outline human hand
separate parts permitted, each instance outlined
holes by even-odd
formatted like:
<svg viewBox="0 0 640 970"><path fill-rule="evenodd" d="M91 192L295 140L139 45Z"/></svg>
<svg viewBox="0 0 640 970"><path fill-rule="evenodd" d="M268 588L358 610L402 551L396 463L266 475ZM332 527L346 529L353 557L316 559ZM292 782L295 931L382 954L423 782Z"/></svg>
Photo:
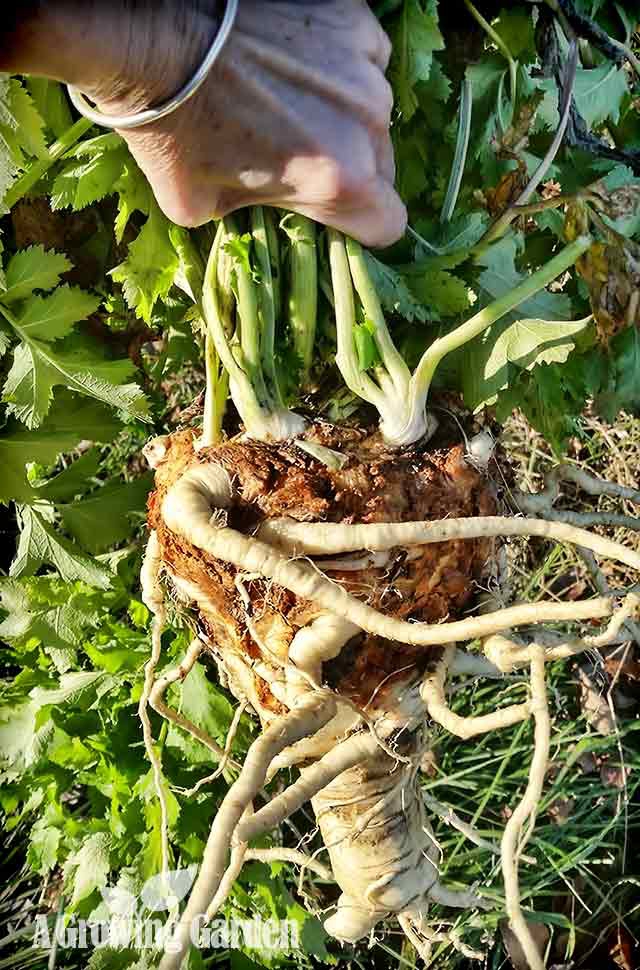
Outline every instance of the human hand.
<svg viewBox="0 0 640 970"><path fill-rule="evenodd" d="M389 133L392 93L384 76L391 44L363 0L329 0L314 4L241 0L236 22L218 62L198 93L170 116L142 128L122 133L153 188L160 206L173 221L186 226L199 225L243 206L260 203L286 207L339 229L369 245L387 245L399 238L405 228L406 212L395 190L393 152ZM163 1L145 13L143 3L126 14L117 5L85 0L84 11L73 1L59 6L56 24L47 26L47 64L35 71L33 63L26 70L48 74L72 83L94 100L105 113L125 113L163 101L183 84L203 58L217 27L217 19L201 10L207 5ZM81 29L81 42L73 44L73 32ZM62 10L68 10L66 22L61 23Z"/></svg>

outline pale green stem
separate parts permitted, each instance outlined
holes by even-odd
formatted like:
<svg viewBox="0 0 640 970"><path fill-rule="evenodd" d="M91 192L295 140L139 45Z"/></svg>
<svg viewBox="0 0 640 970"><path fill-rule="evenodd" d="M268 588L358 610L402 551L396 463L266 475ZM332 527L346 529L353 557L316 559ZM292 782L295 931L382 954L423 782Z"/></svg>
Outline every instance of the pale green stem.
<svg viewBox="0 0 640 970"><path fill-rule="evenodd" d="M254 253L256 257L261 282L258 291L261 336L260 355L263 369L269 383L269 389L277 400L282 403L276 372L275 353L275 328L276 324L274 290L269 242L270 238L267 231L263 207L254 205L251 210L251 221Z"/></svg>
<svg viewBox="0 0 640 970"><path fill-rule="evenodd" d="M346 237L345 242L350 272L367 320L374 326L374 338L383 363L398 393L405 393L410 377L410 372L403 358L396 348L389 333L379 299L367 268L362 247L353 239Z"/></svg>
<svg viewBox="0 0 640 970"><path fill-rule="evenodd" d="M258 289L250 271L241 260L234 260L237 305L240 322L240 346L242 353L242 361L261 404L268 404L269 397L264 380L261 355L261 336L258 303ZM239 235L233 218L227 217L224 221L226 232L230 235Z"/></svg>
<svg viewBox="0 0 640 970"><path fill-rule="evenodd" d="M446 194L440 217L441 223L446 223L452 218L460 189L467 156L471 126L472 106L472 84L466 77L462 82L460 99L459 120L455 153Z"/></svg>
<svg viewBox="0 0 640 970"><path fill-rule="evenodd" d="M37 160L30 167L9 189L1 202L9 210L35 186L51 167L59 159L92 127L92 123L85 118L81 118L76 122L57 140L50 146L47 157Z"/></svg>
<svg viewBox="0 0 640 970"><path fill-rule="evenodd" d="M385 396L374 382L360 367L354 343L354 330L356 321L352 279L344 239L340 232L328 228L327 233L332 281L337 335L337 348L336 363L349 389L373 405L380 411L385 405Z"/></svg>
<svg viewBox="0 0 640 970"><path fill-rule="evenodd" d="M582 254L589 248L593 241L591 236L585 235L579 237L523 282L477 313L463 324L448 334L434 341L424 354L412 379L412 396L415 400L426 399L435 370L445 356L476 337L503 316L534 295L573 265Z"/></svg>
<svg viewBox="0 0 640 970"><path fill-rule="evenodd" d="M491 24L487 21L470 0L464 0L465 4L472 15L477 22L500 51L508 62L510 75L510 89L512 105L515 107L517 87L517 62L513 57L509 48L500 35Z"/></svg>
<svg viewBox="0 0 640 970"><path fill-rule="evenodd" d="M228 374L220 368L220 360L211 333L207 332L205 339L205 361L206 383L203 422L203 431L201 441L202 446L209 446L217 444L221 440L222 432L222 423L228 388Z"/></svg>
<svg viewBox="0 0 640 970"><path fill-rule="evenodd" d="M248 375L237 362L230 347L225 330L221 309L217 269L225 233L224 224L220 222L213 245L211 249L205 272L202 303L204 318L218 354L236 389L235 400L245 422L249 426L253 421L260 422L262 415L262 410L254 389Z"/></svg>
<svg viewBox="0 0 640 970"><path fill-rule="evenodd" d="M277 227L277 218L273 208L268 207L262 209L266 231L268 248L271 264L271 274L272 280L275 321L280 320L282 311L282 274L280 244Z"/></svg>
<svg viewBox="0 0 640 970"><path fill-rule="evenodd" d="M304 216L293 214L286 217L286 223L283 227L289 239L289 273L288 318L293 348L302 365L301 381L303 385L307 383L312 363L316 329L318 281L315 223Z"/></svg>

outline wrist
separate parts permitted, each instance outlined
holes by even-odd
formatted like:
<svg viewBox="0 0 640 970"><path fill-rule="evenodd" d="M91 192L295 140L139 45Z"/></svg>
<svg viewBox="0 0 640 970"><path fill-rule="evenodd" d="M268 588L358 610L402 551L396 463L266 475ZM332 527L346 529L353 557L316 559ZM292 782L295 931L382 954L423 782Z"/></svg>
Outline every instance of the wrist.
<svg viewBox="0 0 640 970"><path fill-rule="evenodd" d="M48 76L72 85L83 92L107 113L136 111L161 101L172 94L189 78L204 56L219 25L219 0L160 0L156 3L145 0L134 5L125 0L109 3L98 0L71 0L49 3L35 1L22 6L9 27L9 41L0 52L0 71Z"/></svg>

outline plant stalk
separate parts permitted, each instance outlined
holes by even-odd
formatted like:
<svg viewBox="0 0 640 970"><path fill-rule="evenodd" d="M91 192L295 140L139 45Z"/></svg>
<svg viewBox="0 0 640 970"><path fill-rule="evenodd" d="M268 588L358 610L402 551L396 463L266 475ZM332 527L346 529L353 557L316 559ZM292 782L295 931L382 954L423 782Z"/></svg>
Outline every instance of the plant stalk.
<svg viewBox="0 0 640 970"><path fill-rule="evenodd" d="M413 377L416 396L426 398L435 370L444 357L479 335L503 316L537 293L570 267L589 248L593 241L591 236L583 235L567 246L547 263L520 284L498 299L491 303L453 331L434 341L424 354Z"/></svg>
<svg viewBox="0 0 640 970"><path fill-rule="evenodd" d="M286 217L286 222L283 227L289 239L289 274L288 319L293 348L301 363L301 382L303 386L308 382L312 363L316 332L318 279L316 243L316 230L314 222L305 216L293 214Z"/></svg>
<svg viewBox="0 0 640 970"><path fill-rule="evenodd" d="M82 118L77 121L58 139L50 146L47 157L36 161L30 167L9 189L2 201L4 206L9 210L34 187L52 166L58 160L92 127L92 121Z"/></svg>

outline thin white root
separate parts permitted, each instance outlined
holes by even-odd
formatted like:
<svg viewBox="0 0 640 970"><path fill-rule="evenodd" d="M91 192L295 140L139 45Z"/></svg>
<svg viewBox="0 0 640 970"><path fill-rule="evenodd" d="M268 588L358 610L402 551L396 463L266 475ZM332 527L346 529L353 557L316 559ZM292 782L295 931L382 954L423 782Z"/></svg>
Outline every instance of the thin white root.
<svg viewBox="0 0 640 970"><path fill-rule="evenodd" d="M450 806L445 805L423 791L424 801L427 807L437 815L446 823L466 837L470 841L477 846L496 855L500 855L500 848L498 844L486 839L478 833L475 828L461 819L453 810Z"/></svg>
<svg viewBox="0 0 640 970"><path fill-rule="evenodd" d="M226 737L223 753L219 766L215 771L207 776L200 779L191 789L185 790L181 793L187 798L191 797L208 784L217 779L225 771L228 766L239 768L239 764L235 760L230 757L231 748L239 727L241 718L248 705L248 701L244 700L239 703L234 712L233 718Z"/></svg>
<svg viewBox="0 0 640 970"><path fill-rule="evenodd" d="M493 906L472 890L453 890L446 887L437 880L426 892L430 900L444 906L454 908L469 909L474 908L489 909Z"/></svg>
<svg viewBox="0 0 640 970"><path fill-rule="evenodd" d="M559 496L561 482L571 482L587 494L597 497L605 495L640 505L640 490L605 480L590 474L576 466L568 464L559 464L547 473L544 478L545 486L544 490L534 495L524 495L532 510L546 512ZM523 493L517 493L518 502Z"/></svg>
<svg viewBox="0 0 640 970"><path fill-rule="evenodd" d="M528 666L531 661L533 651L543 649L545 662L565 659L588 650L593 650L609 644L616 640L621 630L631 618L637 616L640 609L640 596L631 592L625 598L621 606L613 615L604 631L600 634L567 640L550 646L535 642L528 644L521 644L502 635L495 635L484 641L484 652L491 663L503 673L510 673L521 667Z"/></svg>
<svg viewBox="0 0 640 970"><path fill-rule="evenodd" d="M159 970L178 970L190 946L192 922L205 913L217 891L226 869L226 860L238 822L263 786L270 763L277 754L287 746L317 731L335 715L336 704L325 696L320 699L312 695L300 702L299 706L284 717L275 720L249 748L240 776L230 788L215 817L207 842L200 871L186 907L177 924L160 963Z"/></svg>
<svg viewBox="0 0 640 970"><path fill-rule="evenodd" d="M474 736L513 725L529 718L531 714L531 705L529 701L504 708L485 715L464 717L453 712L447 704L444 687L449 665L453 657L454 648L450 647L445 650L443 658L437 663L434 670L425 675L420 689L420 693L430 717L437 723L456 736L466 740Z"/></svg>
<svg viewBox="0 0 640 970"><path fill-rule="evenodd" d="M583 548L577 548L578 554L585 564L597 591L602 595L611 595L611 590L602 570L597 563L592 552ZM630 618L624 625L626 632L630 638L635 640L638 645L640 645L640 624L634 619Z"/></svg>
<svg viewBox="0 0 640 970"><path fill-rule="evenodd" d="M211 751L215 758L220 763L216 773L213 777L217 777L225 768L229 760L223 748L204 731L183 715L169 707L163 699L166 691L170 685L185 679L193 668L205 647L199 639L193 640L180 664L165 673L155 681L149 695L149 704L160 715L198 740ZM238 764L234 762L234 767L239 768Z"/></svg>
<svg viewBox="0 0 640 970"><path fill-rule="evenodd" d="M299 850L291 848L279 847L275 848L248 848L245 857L245 861L258 861L266 863L284 862L300 866L303 871L307 869L313 871L325 881L333 881L333 875L331 868L312 856Z"/></svg>
<svg viewBox="0 0 640 970"><path fill-rule="evenodd" d="M513 932L520 945L531 970L544 970L544 964L521 908L518 869L518 858L523 845L531 833L542 792L549 758L550 742L550 720L545 679L545 661L544 648L536 647L531 650L531 709L535 724L534 741L535 745L528 783L521 801L514 810L506 824L501 843L501 856L505 893L506 912ZM520 838L524 825L529 821L530 825L525 838Z"/></svg>
<svg viewBox="0 0 640 970"><path fill-rule="evenodd" d="M226 472L215 464L193 467L170 489L163 503L163 518L172 531L209 555L232 564L245 571L257 573L283 587L371 633L407 644L435 645L486 636L517 625L607 616L611 611L611 600L601 598L581 603L547 603L525 604L461 621L437 624L413 623L382 614L356 598L306 563L295 561L264 542L222 525L211 524L212 513L231 502L231 489ZM357 541L360 547L366 546L365 534L375 544L384 541L385 547L455 538L470 538L503 534L508 535L533 534L568 539L614 557L640 569L640 555L619 544L564 526L536 521L491 517L483 519L448 520L435 523L404 523L393 525L338 526L338 536L351 536L353 530L365 530ZM333 530L332 524L317 525L304 523L304 529ZM337 546L345 546L342 537ZM410 540L398 539L410 535Z"/></svg>
<svg viewBox="0 0 640 970"><path fill-rule="evenodd" d="M138 706L138 714L142 727L145 750L152 767L154 785L160 808L161 824L161 870L164 892L168 895L170 891L168 876L169 866L169 817L166 791L163 782L161 759L155 749L152 727L148 712L148 707L154 686L156 669L161 655L161 640L166 615L163 595L159 580L162 563L159 541L156 532L151 531L143 559L141 570L142 599L153 615L151 628L152 648L150 657L144 668L144 683Z"/></svg>
<svg viewBox="0 0 640 970"><path fill-rule="evenodd" d="M624 563L631 568L640 570L640 554L622 544L569 525L533 518L490 516L453 519L422 522L381 523L344 525L335 523L300 523L287 519L270 519L263 524L258 533L259 538L292 555L316 555L337 554L360 549L379 550L457 540L513 536L537 536L588 548L598 555Z"/></svg>
<svg viewBox="0 0 640 970"><path fill-rule="evenodd" d="M239 824L235 837L242 842L248 842L267 831L271 831L345 771L374 755L378 749L377 740L367 731L353 735L339 744L318 761L302 771L301 777L275 798L249 818Z"/></svg>

